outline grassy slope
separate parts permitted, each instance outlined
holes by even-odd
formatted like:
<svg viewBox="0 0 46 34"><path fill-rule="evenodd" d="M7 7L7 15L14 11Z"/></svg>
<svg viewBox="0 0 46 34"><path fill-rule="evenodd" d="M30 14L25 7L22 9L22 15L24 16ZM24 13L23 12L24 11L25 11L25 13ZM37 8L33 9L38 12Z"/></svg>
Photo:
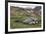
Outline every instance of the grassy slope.
<svg viewBox="0 0 46 34"><path fill-rule="evenodd" d="M12 17L11 20L11 28L37 28L41 27L41 24L40 23L29 25L30 24L25 24L21 22L16 23L18 22L16 22L16 18ZM26 17L21 17L24 18ZM40 18L39 16L38 18Z"/></svg>

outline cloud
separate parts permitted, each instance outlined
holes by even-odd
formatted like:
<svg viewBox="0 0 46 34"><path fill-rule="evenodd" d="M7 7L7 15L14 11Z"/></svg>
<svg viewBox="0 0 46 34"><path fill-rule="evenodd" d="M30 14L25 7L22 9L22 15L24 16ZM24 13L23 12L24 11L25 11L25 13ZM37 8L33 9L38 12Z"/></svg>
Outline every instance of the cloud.
<svg viewBox="0 0 46 34"><path fill-rule="evenodd" d="M32 8L32 9L36 7L37 6L41 6L38 4L33 4L21 3L15 3L11 4L12 6L24 8Z"/></svg>

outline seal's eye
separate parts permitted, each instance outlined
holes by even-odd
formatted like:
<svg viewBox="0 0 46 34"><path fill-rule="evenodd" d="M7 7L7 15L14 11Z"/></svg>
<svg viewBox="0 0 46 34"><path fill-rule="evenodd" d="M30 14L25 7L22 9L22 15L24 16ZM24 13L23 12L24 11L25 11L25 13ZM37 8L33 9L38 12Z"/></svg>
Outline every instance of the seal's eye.
<svg viewBox="0 0 46 34"><path fill-rule="evenodd" d="M33 19L32 21L34 21Z"/></svg>

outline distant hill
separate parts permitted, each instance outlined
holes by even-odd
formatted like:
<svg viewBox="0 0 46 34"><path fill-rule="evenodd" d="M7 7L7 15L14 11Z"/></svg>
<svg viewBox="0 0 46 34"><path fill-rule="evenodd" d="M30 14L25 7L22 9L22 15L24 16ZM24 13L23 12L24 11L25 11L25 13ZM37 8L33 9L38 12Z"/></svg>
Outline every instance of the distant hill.
<svg viewBox="0 0 46 34"><path fill-rule="evenodd" d="M10 7L11 9L11 14L13 15L14 13L14 15L18 14L23 15L21 14L25 15L29 15L33 14L37 15L41 15L41 11L39 10L41 10L41 6L36 6L33 10L32 8L28 8L16 7L12 6Z"/></svg>
<svg viewBox="0 0 46 34"><path fill-rule="evenodd" d="M41 6L37 6L32 10L37 11L41 10Z"/></svg>
<svg viewBox="0 0 46 34"><path fill-rule="evenodd" d="M42 16L41 15L41 6L36 6L33 10L35 14Z"/></svg>

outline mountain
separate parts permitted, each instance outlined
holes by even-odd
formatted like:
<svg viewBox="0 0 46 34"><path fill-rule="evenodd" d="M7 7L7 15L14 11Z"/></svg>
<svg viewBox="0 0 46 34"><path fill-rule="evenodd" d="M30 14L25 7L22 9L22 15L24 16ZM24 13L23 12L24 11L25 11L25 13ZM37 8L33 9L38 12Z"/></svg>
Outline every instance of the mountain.
<svg viewBox="0 0 46 34"><path fill-rule="evenodd" d="M41 11L39 10L41 10L41 6L36 6L33 10L32 8L28 8L16 7L12 6L10 7L12 12L10 13L16 15L16 14L25 15L33 15L31 14L37 15L41 15Z"/></svg>
<svg viewBox="0 0 46 34"><path fill-rule="evenodd" d="M36 6L33 10L36 15L41 15L41 6Z"/></svg>
<svg viewBox="0 0 46 34"><path fill-rule="evenodd" d="M41 6L37 6L32 10L37 11L39 11L41 8Z"/></svg>

